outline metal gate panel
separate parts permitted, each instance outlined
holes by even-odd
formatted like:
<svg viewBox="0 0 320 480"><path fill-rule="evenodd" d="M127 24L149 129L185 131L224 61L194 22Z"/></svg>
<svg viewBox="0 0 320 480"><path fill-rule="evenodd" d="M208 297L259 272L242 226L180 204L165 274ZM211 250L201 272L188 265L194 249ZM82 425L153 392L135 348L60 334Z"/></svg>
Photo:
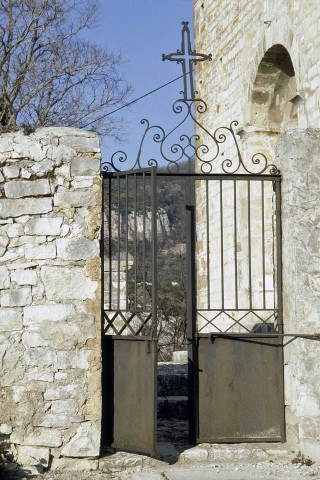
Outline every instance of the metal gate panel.
<svg viewBox="0 0 320 480"><path fill-rule="evenodd" d="M156 386L157 376L157 249L156 223L157 213L155 168L149 168L126 172L106 174L104 180L104 251L105 255L104 288L103 384L103 443L115 448L153 455L156 454L157 398Z"/></svg>
<svg viewBox="0 0 320 480"><path fill-rule="evenodd" d="M157 342L143 339L133 340L122 338L113 338L114 346L114 425L112 446L120 449L144 453L152 455L156 455L156 374Z"/></svg>
<svg viewBox="0 0 320 480"><path fill-rule="evenodd" d="M250 337L231 337L225 338L217 337L212 339L206 336L198 338L199 398L199 419L198 442L243 442L266 441L284 441L284 408L281 400L283 396L283 385L282 372L279 367L282 363L282 347L278 338Z"/></svg>

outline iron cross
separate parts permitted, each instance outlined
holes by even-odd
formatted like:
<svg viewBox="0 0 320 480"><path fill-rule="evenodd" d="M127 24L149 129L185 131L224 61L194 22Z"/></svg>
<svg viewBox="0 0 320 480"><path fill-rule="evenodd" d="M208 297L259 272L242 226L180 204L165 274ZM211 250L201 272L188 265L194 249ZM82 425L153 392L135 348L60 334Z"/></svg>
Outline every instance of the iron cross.
<svg viewBox="0 0 320 480"><path fill-rule="evenodd" d="M176 53L171 53L167 55L163 54L162 56L162 60L176 61L177 63L182 65L184 88L183 92L184 94L184 100L194 100L195 98L194 84L193 73L194 64L198 62L207 60L212 61L212 54L207 55L205 54L196 53L196 51L192 49L191 45L190 32L188 25L189 22L182 22L183 27L182 31L181 50L178 49ZM190 96L188 99L188 89L187 74L189 75L189 82ZM187 61L189 68L187 73L186 68L186 67ZM186 48L186 42L187 44L187 51Z"/></svg>

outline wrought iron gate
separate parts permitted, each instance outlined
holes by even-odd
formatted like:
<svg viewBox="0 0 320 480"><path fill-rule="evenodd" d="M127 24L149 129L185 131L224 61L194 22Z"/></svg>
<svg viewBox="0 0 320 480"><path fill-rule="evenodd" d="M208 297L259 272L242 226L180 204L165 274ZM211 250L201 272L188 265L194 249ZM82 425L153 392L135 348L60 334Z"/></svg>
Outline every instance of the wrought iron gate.
<svg viewBox="0 0 320 480"><path fill-rule="evenodd" d="M193 87L193 63L212 59L207 55L198 54L191 48L189 28L183 22L181 51L162 57L182 64L184 68L184 96L173 104L173 112L184 118L167 134L163 128L142 120L145 128L137 156L128 171L128 160L125 152L117 152L103 165L104 185L105 232L104 353L104 394L103 409L107 434L104 441L117 447L154 454L156 447L157 292L157 177L171 181L183 178L186 186L187 324L189 367L190 437L192 442L284 441L283 364L282 337L283 333L281 267L280 173L275 165L269 164L265 155L258 153L244 160L238 145L235 120L227 127L219 127L212 134L199 121L199 116L207 111L207 104L197 97ZM159 149L159 156L142 161L144 142L149 135ZM196 135L177 134L178 130L188 119L197 125ZM185 70L186 52L195 59L189 61L189 73Z"/></svg>
<svg viewBox="0 0 320 480"><path fill-rule="evenodd" d="M105 254L104 263L104 361L103 368L105 390L103 403L104 443L122 449L155 455L156 449L156 381L157 351L157 267L156 256L157 252L156 221L157 213L155 168L148 168L125 173L112 173L104 176L104 250Z"/></svg>
<svg viewBox="0 0 320 480"><path fill-rule="evenodd" d="M195 439L197 443L208 442L284 441L283 359L282 340L283 326L282 317L280 193L280 175L230 175L212 175L195 178L195 277L198 287L195 295L193 344L195 368L193 369L194 377L196 424Z"/></svg>

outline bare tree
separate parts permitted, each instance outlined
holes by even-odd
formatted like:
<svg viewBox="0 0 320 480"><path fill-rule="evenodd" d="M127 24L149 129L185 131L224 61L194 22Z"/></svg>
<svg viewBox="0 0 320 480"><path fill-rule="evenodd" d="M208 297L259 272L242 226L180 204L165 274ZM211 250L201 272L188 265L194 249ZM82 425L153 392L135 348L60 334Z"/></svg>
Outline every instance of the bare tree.
<svg viewBox="0 0 320 480"><path fill-rule="evenodd" d="M97 0L0 0L0 131L11 131L22 127L33 128L58 125L92 129L101 135L117 135L120 120L105 116L110 112L110 107L123 104L131 89L122 79L119 70L122 60L121 54L116 55L97 45L85 40L85 29L96 27L98 11Z"/></svg>

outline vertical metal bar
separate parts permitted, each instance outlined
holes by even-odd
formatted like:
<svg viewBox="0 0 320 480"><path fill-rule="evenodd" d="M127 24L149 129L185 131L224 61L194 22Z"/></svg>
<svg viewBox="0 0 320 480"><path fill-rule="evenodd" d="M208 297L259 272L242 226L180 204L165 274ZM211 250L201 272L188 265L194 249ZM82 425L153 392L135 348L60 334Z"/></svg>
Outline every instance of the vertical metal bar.
<svg viewBox="0 0 320 480"><path fill-rule="evenodd" d="M125 175L126 191L126 207L125 205L126 211L126 243L125 247L126 253L126 311L130 310L129 309L129 301L128 297L129 293L128 284L129 278L128 257L128 221L129 223L128 214L129 207L128 202L128 187L129 189L128 175Z"/></svg>
<svg viewBox="0 0 320 480"><path fill-rule="evenodd" d="M237 204L236 200L237 194L237 187L236 180L233 181L234 187L234 256L235 266L234 270L235 280L235 307L237 311L239 306L238 303L238 280L237 275L238 277L237 260Z"/></svg>
<svg viewBox="0 0 320 480"><path fill-rule="evenodd" d="M281 187L280 182L275 182L276 204L276 212L275 210L276 218L276 247L277 251L276 254L277 284L277 297L278 323L279 333L283 333L283 316L282 293L282 243L281 220Z"/></svg>
<svg viewBox="0 0 320 480"><path fill-rule="evenodd" d="M266 292L265 271L265 222L264 218L265 214L264 203L264 182L262 179L261 184L261 193L262 213L262 260L263 280L263 309L267 308L266 307Z"/></svg>
<svg viewBox="0 0 320 480"><path fill-rule="evenodd" d="M185 180L186 196L185 194L186 208L186 278L187 282L186 289L187 296L186 300L187 322L188 369L188 388L189 410L189 436L191 444L195 444L198 437L198 366L198 354L196 307L196 272L195 257L196 253L195 208L195 180L192 176Z"/></svg>
<svg viewBox="0 0 320 480"><path fill-rule="evenodd" d="M112 193L112 177L109 177L109 187L108 191L109 195L108 202L108 210L109 214L108 219L108 231L109 237L108 241L109 259L109 310L112 310L112 217L112 205L111 201Z"/></svg>
<svg viewBox="0 0 320 480"><path fill-rule="evenodd" d="M223 232L223 200L222 189L223 189L222 185L222 180L220 180L220 223L221 243L221 309L224 310L224 257Z"/></svg>
<svg viewBox="0 0 320 480"><path fill-rule="evenodd" d="M143 172L143 259L142 263L143 283L143 311L145 311L146 307L146 267L145 263L146 259L146 201L145 196L146 192L145 187L145 172Z"/></svg>
<svg viewBox="0 0 320 480"><path fill-rule="evenodd" d="M137 174L134 174L134 306L135 312L137 309Z"/></svg>
<svg viewBox="0 0 320 480"><path fill-rule="evenodd" d="M152 197L151 201L152 219L152 236L151 240L152 248L152 333L152 337L156 339L157 333L157 293L158 289L157 282L157 213L157 186L156 167L152 167L151 176L151 183Z"/></svg>
<svg viewBox="0 0 320 480"><path fill-rule="evenodd" d="M206 184L206 232L207 254L207 289L208 309L210 310L211 306L210 305L210 252L209 231L209 224L210 220L209 213L209 195L208 180L205 180Z"/></svg>
<svg viewBox="0 0 320 480"><path fill-rule="evenodd" d="M104 276L105 258L105 250L104 246L105 236L105 227L104 223L105 205L105 189L106 181L102 176L102 192L101 215L101 222L100 243L100 247L101 269L101 325L102 355L103 357L103 340L105 331L104 326L104 319L105 297L105 280Z"/></svg>
<svg viewBox="0 0 320 480"><path fill-rule="evenodd" d="M247 181L248 202L248 264L249 272L248 270L249 279L248 277L249 283L249 309L252 310L252 283L251 260L252 262L251 255L251 212L250 203L251 205L250 196L250 180Z"/></svg>
<svg viewBox="0 0 320 480"><path fill-rule="evenodd" d="M121 225L121 218L120 197L120 176L117 177L118 203L118 217L117 221L118 233L118 260L117 267L118 271L117 294L117 310L120 310L120 265L121 245L121 231L120 233Z"/></svg>

